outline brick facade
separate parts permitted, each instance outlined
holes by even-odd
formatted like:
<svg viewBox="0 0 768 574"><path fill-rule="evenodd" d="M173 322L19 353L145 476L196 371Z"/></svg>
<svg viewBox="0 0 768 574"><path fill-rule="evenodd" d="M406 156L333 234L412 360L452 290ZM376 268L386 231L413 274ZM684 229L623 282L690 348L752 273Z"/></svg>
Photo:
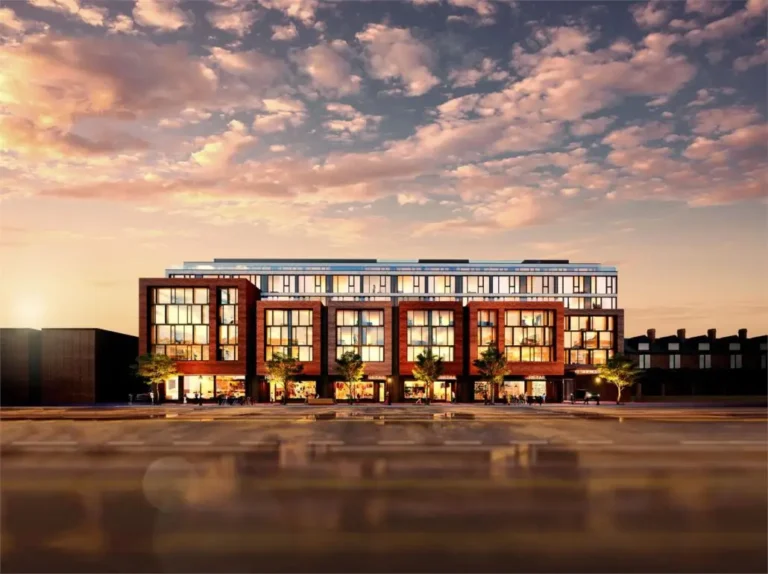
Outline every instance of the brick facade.
<svg viewBox="0 0 768 574"><path fill-rule="evenodd" d="M469 358L469 375L478 376L479 372L472 362L479 358L478 339L478 312L483 310L496 311L496 338L498 347L503 353L505 345L505 312L517 310L538 310L554 312L553 334L554 340L553 350L554 354L553 361L545 362L508 362L509 376L551 376L564 375L564 308L562 303L556 302L487 302L470 302L468 306L469 320L468 344Z"/></svg>
<svg viewBox="0 0 768 574"><path fill-rule="evenodd" d="M266 360L266 310L312 310L312 337L313 361L303 363L303 376L320 376L322 372L322 339L323 327L321 303L316 301L282 301L273 300L269 301L257 301L256 309L256 375L263 376L267 375Z"/></svg>
<svg viewBox="0 0 768 574"><path fill-rule="evenodd" d="M454 312L454 361L443 361L445 376L459 376L463 374L464 321L462 304L458 302L428 302L411 301L400 303L398 307L398 321L399 341L398 358L400 375L411 376L416 363L407 361L407 311L436 310L449 310Z"/></svg>
<svg viewBox="0 0 768 574"><path fill-rule="evenodd" d="M327 307L328 318L327 323L327 334L328 339L327 348L327 356L328 374L332 376L336 375L334 366L337 354L337 327L336 310L380 310L384 312L384 362L366 362L365 375L388 376L392 374L393 366L392 362L393 358L393 307L391 303L386 301L378 302L372 301L370 302L331 302Z"/></svg>
<svg viewBox="0 0 768 574"><path fill-rule="evenodd" d="M209 361L177 361L177 369L181 375L217 375L248 376L255 369L255 331L254 327L256 302L259 296L259 290L246 279L175 279L160 278L156 279L139 279L139 353L143 354L151 352L150 329L150 316L152 305L151 290L155 288L207 288L209 292ZM238 361L225 361L217 360L218 327L218 288L238 288Z"/></svg>

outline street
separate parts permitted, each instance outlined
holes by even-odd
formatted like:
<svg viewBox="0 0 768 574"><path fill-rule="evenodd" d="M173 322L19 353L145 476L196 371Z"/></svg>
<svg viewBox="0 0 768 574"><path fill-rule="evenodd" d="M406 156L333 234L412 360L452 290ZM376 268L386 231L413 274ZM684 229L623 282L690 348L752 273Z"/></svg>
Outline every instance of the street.
<svg viewBox="0 0 768 574"><path fill-rule="evenodd" d="M330 408L168 408L104 411L86 410L69 416L40 409L14 421L5 408L1 424L2 572L561 572L766 572L768 487L765 409L613 409L472 407L338 407Z"/></svg>

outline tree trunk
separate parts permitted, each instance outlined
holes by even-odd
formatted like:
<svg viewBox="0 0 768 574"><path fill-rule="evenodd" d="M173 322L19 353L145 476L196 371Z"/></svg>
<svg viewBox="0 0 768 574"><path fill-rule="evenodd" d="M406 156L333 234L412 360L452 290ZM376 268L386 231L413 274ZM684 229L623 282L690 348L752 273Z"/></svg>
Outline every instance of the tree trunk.
<svg viewBox="0 0 768 574"><path fill-rule="evenodd" d="M622 388L621 386L617 385L617 395L616 404L618 405L620 404Z"/></svg>
<svg viewBox="0 0 768 574"><path fill-rule="evenodd" d="M496 388L496 383L492 380L490 384L491 389L491 393L490 402L492 405L495 404Z"/></svg>

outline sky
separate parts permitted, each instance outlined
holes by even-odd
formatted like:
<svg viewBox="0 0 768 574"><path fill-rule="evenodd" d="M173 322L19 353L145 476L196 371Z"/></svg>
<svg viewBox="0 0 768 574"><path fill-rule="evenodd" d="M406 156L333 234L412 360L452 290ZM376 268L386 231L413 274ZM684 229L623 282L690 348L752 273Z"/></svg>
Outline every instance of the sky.
<svg viewBox="0 0 768 574"><path fill-rule="evenodd" d="M583 2L466 0L354 1L282 0L93 0L6 0L0 3L0 320L3 327L99 327L134 334L138 332L138 277L161 277L167 267L188 260L242 257L322 257L515 259L558 258L615 265L619 271L619 306L625 309L627 337L655 327L660 337L682 327L695 335L713 327L725 335L747 327L751 336L768 331L768 227L766 87L768 1Z"/></svg>

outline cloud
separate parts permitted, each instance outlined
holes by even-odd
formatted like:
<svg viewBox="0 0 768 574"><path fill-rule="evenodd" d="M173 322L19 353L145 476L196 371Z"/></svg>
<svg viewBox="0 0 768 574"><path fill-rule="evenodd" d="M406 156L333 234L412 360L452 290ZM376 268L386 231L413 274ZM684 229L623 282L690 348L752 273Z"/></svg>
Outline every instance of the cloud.
<svg viewBox="0 0 768 574"><path fill-rule="evenodd" d="M319 4L318 0L258 0L260 4L266 8L281 11L285 16L299 21L306 26L311 26L314 22Z"/></svg>
<svg viewBox="0 0 768 574"><path fill-rule="evenodd" d="M684 38L695 47L706 41L721 41L745 32L758 23L765 22L764 13L768 4L765 0L749 0L744 8L725 17L709 23L702 29L695 29L688 32Z"/></svg>
<svg viewBox="0 0 768 574"><path fill-rule="evenodd" d="M306 118L306 107L302 101L288 97L282 97L274 99L266 99L263 101L265 113L258 115L254 118L253 127L255 131L266 133L272 133L286 130L290 126L296 127L302 124Z"/></svg>
<svg viewBox="0 0 768 574"><path fill-rule="evenodd" d="M499 70L495 61L489 58L484 58L478 66L455 70L451 71L448 77L454 87L470 87L474 86L480 81L484 80L501 81L505 80L509 77L509 73L503 70Z"/></svg>
<svg viewBox="0 0 768 574"><path fill-rule="evenodd" d="M309 48L295 55L294 59L305 74L309 76L313 87L326 96L339 97L358 93L361 85L361 77L353 74L351 66L345 57L349 51L346 43L342 41L336 41L330 44L319 44Z"/></svg>
<svg viewBox="0 0 768 574"><path fill-rule="evenodd" d="M382 120L382 116L363 114L353 107L347 104L333 103L326 104L326 110L330 113L338 117L328 120L322 125L332 133L329 139L345 141L351 141L353 136L362 137L374 135L376 129Z"/></svg>
<svg viewBox="0 0 768 574"><path fill-rule="evenodd" d="M122 133L105 134L97 138L88 138L68 132L56 127L47 127L39 126L29 119L6 117L0 116L0 151L13 152L30 157L54 157L85 156L105 154L111 154L119 151L134 150L142 150L148 147L147 141Z"/></svg>
<svg viewBox="0 0 768 574"><path fill-rule="evenodd" d="M180 9L178 0L137 0L133 12L133 16L136 23L145 27L149 27L164 31L174 31L193 24L193 19L191 14Z"/></svg>
<svg viewBox="0 0 768 574"><path fill-rule="evenodd" d="M127 34L129 35L138 34L138 31L134 27L134 20L129 16L120 14L115 17L116 18L107 24L108 32L116 34Z"/></svg>
<svg viewBox="0 0 768 574"><path fill-rule="evenodd" d="M0 67L3 71L4 86L0 93L0 105L15 117L32 122L40 131L55 127L39 140L40 145L63 141L76 142L78 137L89 138L82 133L78 136L72 128L84 120L136 120L176 111L192 104L215 100L217 81L207 73L205 66L191 57L184 46L178 44L161 46L124 37L112 36L101 38L87 36L76 38L47 35L26 37L21 44L0 46ZM93 149L111 149L106 145L98 144ZM55 147L61 151L67 148L56 143ZM44 81L30 81L30 78L44 78ZM55 129L62 133L57 138Z"/></svg>
<svg viewBox="0 0 768 574"><path fill-rule="evenodd" d="M753 67L768 64L768 41L764 38L758 41L757 46L758 50L755 54L747 56L740 56L734 60L734 69L738 72L743 72Z"/></svg>
<svg viewBox="0 0 768 574"><path fill-rule="evenodd" d="M298 31L295 25L292 22L287 25L283 26L277 25L272 26L273 34L271 38L272 40L281 41L289 41L295 39L298 35Z"/></svg>
<svg viewBox="0 0 768 574"><path fill-rule="evenodd" d="M578 122L572 123L569 129L572 135L581 137L585 136L598 135L604 133L609 126L615 122L616 118L614 117L602 117L592 119L582 120Z"/></svg>
<svg viewBox="0 0 768 574"><path fill-rule="evenodd" d="M698 13L710 17L718 16L726 10L728 6L728 2L721 2L710 0L686 0L685 5L685 11L688 13Z"/></svg>
<svg viewBox="0 0 768 574"><path fill-rule="evenodd" d="M357 39L365 45L370 73L374 78L382 80L399 80L405 87L406 93L411 96L419 96L428 92L440 82L432 73L431 68L434 64L435 56L425 44L413 37L410 31L404 28L392 28L382 24L369 24L366 29L356 35Z"/></svg>
<svg viewBox="0 0 768 574"><path fill-rule="evenodd" d="M666 23L669 17L667 10L663 8L660 2L652 0L644 4L636 4L632 6L631 11L638 25L642 28L657 28Z"/></svg>
<svg viewBox="0 0 768 574"><path fill-rule="evenodd" d="M710 135L716 133L730 132L747 126L757 122L761 119L760 115L754 108L743 106L734 106L723 108L714 108L705 110L701 110L696 114L695 119L694 133Z"/></svg>
<svg viewBox="0 0 768 574"><path fill-rule="evenodd" d="M247 9L248 4L235 4L234 6L213 10L206 13L206 18L213 27L219 30L229 32L239 37L244 37L251 29L254 22L258 19L259 15L257 11Z"/></svg>
<svg viewBox="0 0 768 574"><path fill-rule="evenodd" d="M276 144L274 144L269 147L270 151L275 152L281 152L286 151L287 147L284 145Z"/></svg>
<svg viewBox="0 0 768 574"><path fill-rule="evenodd" d="M657 122L651 122L642 125L638 125L614 131L602 140L603 143L609 145L615 149L636 147L649 141L660 140L671 132L671 126Z"/></svg>
<svg viewBox="0 0 768 574"><path fill-rule="evenodd" d="M248 80L260 86L273 86L282 80L288 72L287 67L284 62L263 54L255 50L241 51L237 52L218 47L211 47L210 51L212 60L221 69L228 73Z"/></svg>
<svg viewBox="0 0 768 574"><path fill-rule="evenodd" d="M100 27L105 25L108 14L108 9L91 5L87 5L81 4L80 0L29 0L29 3L39 8L48 10L64 14L70 17L76 18L91 26Z"/></svg>
<svg viewBox="0 0 768 574"><path fill-rule="evenodd" d="M397 203L402 206L411 204L416 205L426 205L430 201L428 197L421 195L410 193L401 193L397 195Z"/></svg>
<svg viewBox="0 0 768 574"><path fill-rule="evenodd" d="M227 125L227 131L219 135L211 136L202 141L202 147L197 151L191 154L191 159L196 163L204 168L219 169L229 165L237 153L247 146L256 142L256 138L249 134L246 126L241 122L234 120Z"/></svg>
<svg viewBox="0 0 768 574"><path fill-rule="evenodd" d="M6 38L10 39L20 37L26 32L34 30L47 29L47 25L36 22L26 21L17 17L14 11L9 8L0 7L0 40Z"/></svg>

